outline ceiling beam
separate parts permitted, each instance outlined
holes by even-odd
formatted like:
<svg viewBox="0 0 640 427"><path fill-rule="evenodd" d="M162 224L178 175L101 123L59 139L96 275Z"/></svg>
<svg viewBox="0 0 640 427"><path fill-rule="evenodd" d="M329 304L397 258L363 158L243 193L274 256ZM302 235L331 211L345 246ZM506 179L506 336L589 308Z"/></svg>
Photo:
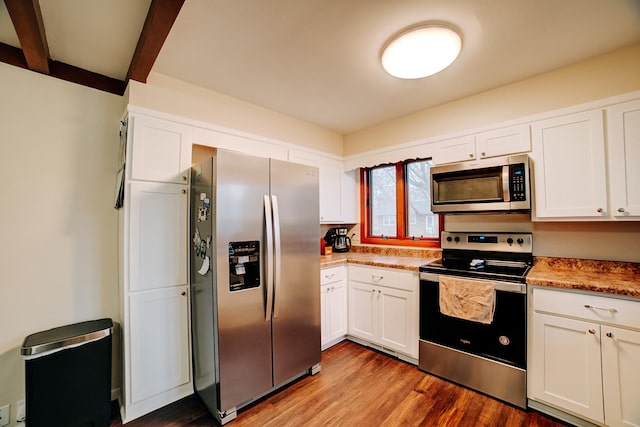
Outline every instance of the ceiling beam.
<svg viewBox="0 0 640 427"><path fill-rule="evenodd" d="M49 51L39 3L39 0L5 0L6 7L11 18L29 69L46 74L50 74L49 65Z"/></svg>
<svg viewBox="0 0 640 427"><path fill-rule="evenodd" d="M60 62L52 60L49 63L50 71L49 76L77 84L122 96L126 88L126 82ZM28 65L22 50L18 48L0 42L0 62L5 63L25 69L31 69Z"/></svg>
<svg viewBox="0 0 640 427"><path fill-rule="evenodd" d="M145 83L155 61L185 0L152 0L147 16L126 77L125 81L134 80Z"/></svg>

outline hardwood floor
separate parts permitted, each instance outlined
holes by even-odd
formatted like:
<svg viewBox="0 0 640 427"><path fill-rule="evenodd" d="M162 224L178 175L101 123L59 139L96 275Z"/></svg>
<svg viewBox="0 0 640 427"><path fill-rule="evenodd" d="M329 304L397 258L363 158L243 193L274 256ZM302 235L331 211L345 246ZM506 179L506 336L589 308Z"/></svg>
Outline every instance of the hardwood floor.
<svg viewBox="0 0 640 427"><path fill-rule="evenodd" d="M424 426L531 426L550 427L567 425L532 410L525 411L503 403L489 397L422 372L414 366L345 340L322 353L321 373L312 377L304 377L288 387L240 411L236 419L226 426L232 427L253 426ZM182 427L187 426L216 426L216 422L196 396L191 396L180 401L126 424L127 427L152 426ZM117 413L110 427L123 426Z"/></svg>

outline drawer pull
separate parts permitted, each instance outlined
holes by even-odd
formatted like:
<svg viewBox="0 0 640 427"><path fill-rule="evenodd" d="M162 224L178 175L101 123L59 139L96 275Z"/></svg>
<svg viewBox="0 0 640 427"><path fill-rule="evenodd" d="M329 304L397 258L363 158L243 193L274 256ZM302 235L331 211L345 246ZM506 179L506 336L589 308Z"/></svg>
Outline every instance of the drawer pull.
<svg viewBox="0 0 640 427"><path fill-rule="evenodd" d="M325 274L325 278L328 279L330 279L334 277L335 273L330 273L332 274Z"/></svg>
<svg viewBox="0 0 640 427"><path fill-rule="evenodd" d="M613 336L614 335L610 332L607 332L606 335L607 337L612 338Z"/></svg>
<svg viewBox="0 0 640 427"><path fill-rule="evenodd" d="M372 275L372 280L377 282L382 280L383 278L383 276Z"/></svg>
<svg viewBox="0 0 640 427"><path fill-rule="evenodd" d="M590 309L607 311L611 313L616 313L618 310L614 308L606 308L594 306L587 304L585 304L584 307Z"/></svg>
<svg viewBox="0 0 640 427"><path fill-rule="evenodd" d="M591 334L596 334L596 333L595 329L590 329L587 331Z"/></svg>

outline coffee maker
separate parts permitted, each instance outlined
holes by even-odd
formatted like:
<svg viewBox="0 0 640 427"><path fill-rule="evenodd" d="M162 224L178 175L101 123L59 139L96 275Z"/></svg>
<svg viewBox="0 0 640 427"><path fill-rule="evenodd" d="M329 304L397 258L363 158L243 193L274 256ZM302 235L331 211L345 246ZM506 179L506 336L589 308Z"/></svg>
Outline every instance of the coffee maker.
<svg viewBox="0 0 640 427"><path fill-rule="evenodd" d="M351 239L347 236L348 232L348 228L344 227L335 227L328 230L324 238L327 245L332 246L334 252L348 252L351 246Z"/></svg>

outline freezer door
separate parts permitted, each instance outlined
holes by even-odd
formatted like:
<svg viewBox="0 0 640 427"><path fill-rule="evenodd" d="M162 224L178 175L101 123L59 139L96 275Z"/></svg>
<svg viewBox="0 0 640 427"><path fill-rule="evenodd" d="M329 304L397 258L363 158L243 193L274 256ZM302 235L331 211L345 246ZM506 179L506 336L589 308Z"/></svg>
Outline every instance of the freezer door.
<svg viewBox="0 0 640 427"><path fill-rule="evenodd" d="M320 237L319 212L318 168L310 167L271 159L271 191L274 216L274 233L281 233L274 236L275 250L274 306L272 324L274 385L279 385L283 383L320 362L320 270L319 241Z"/></svg>
<svg viewBox="0 0 640 427"><path fill-rule="evenodd" d="M271 321L266 318L266 281L264 263L266 259L264 229L264 195L269 195L269 160L228 151L218 150L215 163L215 186L217 190L215 205L215 225L216 287L218 322L218 346L220 407L223 411L261 395L272 388L271 329ZM255 261L249 252L243 253L238 250L243 247L253 250L256 241L259 246L259 287L254 280L246 286L237 286L237 280L248 280ZM246 242L231 246L236 253L230 254L231 242ZM246 257L245 263L237 257Z"/></svg>

